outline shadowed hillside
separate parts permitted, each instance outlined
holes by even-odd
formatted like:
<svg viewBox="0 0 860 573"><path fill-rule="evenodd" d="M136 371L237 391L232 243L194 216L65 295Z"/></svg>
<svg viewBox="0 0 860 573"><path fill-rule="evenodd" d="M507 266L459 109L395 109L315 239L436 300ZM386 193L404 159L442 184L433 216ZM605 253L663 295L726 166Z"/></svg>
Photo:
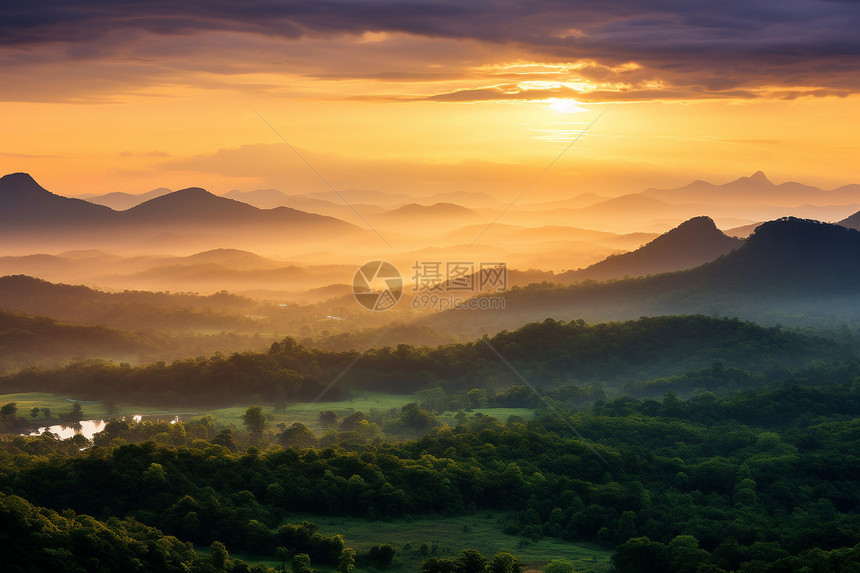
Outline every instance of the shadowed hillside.
<svg viewBox="0 0 860 573"><path fill-rule="evenodd" d="M550 317L563 319L610 320L624 319L647 315L701 313L720 316L735 316L769 323L828 324L860 320L860 307L857 303L857 284L860 279L860 232L836 225L791 218L763 223L743 246L712 262L693 269L647 277L603 283L587 282L566 287L548 284L516 288L505 294L506 306L505 310L459 310L425 318L419 322L430 327L464 335L472 335L514 327L525 322Z"/></svg>
<svg viewBox="0 0 860 573"><path fill-rule="evenodd" d="M742 245L743 241L727 236L717 229L712 219L703 216L691 219L638 249L632 252L615 255L579 271L570 271L559 276L560 281L567 282L586 280L604 280L648 275L694 268L728 253Z"/></svg>

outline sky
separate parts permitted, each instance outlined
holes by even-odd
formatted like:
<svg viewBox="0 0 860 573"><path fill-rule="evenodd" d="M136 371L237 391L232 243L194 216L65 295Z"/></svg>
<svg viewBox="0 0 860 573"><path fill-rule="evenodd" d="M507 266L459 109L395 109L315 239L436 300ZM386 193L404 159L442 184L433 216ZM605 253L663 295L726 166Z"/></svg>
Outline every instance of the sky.
<svg viewBox="0 0 860 573"><path fill-rule="evenodd" d="M698 1L418 0L224 1L7 0L0 5L0 171L29 171L45 188L66 195L202 186L216 193L274 187L289 193L365 189L422 195L455 190L489 192L504 202L516 196L543 172L525 200L545 201L590 191L611 194L682 185L696 178L722 183L763 169L774 182L794 180L829 188L857 181L860 117L860 3L852 0Z"/></svg>

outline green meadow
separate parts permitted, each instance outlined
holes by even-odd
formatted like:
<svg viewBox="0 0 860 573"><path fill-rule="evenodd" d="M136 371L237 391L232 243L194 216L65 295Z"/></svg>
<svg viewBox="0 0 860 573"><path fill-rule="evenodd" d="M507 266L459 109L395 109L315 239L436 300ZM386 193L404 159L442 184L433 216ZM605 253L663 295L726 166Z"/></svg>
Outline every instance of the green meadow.
<svg viewBox="0 0 860 573"><path fill-rule="evenodd" d="M41 409L46 407L50 409L52 420L71 411L73 403L77 402L81 405L84 419L103 419L115 416L129 416L139 414L148 417L162 417L170 419L179 414L183 419L211 415L218 426L242 428L242 416L250 404L243 404L230 407L194 410L180 409L174 410L120 403L115 404L111 413L102 401L82 401L69 397L40 392L25 393L0 394L0 405L15 401L20 415L27 416L34 407ZM280 409L264 404L263 408L268 417L269 428L273 429L280 424L290 425L299 422L315 430L321 430L318 424L319 412L333 410L341 419L359 411L369 415L376 411L383 412L400 408L409 403L419 401L419 397L414 394L399 394L364 392L349 400L292 404ZM478 408L468 412L469 416L480 413L505 421L511 416L519 416L527 419L533 417L534 411L526 408ZM445 412L437 416L440 422L453 426L457 424L455 412ZM43 421L45 416L40 412L34 420Z"/></svg>
<svg viewBox="0 0 860 573"><path fill-rule="evenodd" d="M527 566L527 570L539 570L552 559L564 559L573 563L578 572L602 573L611 570L611 551L590 543L574 543L548 537L534 543L519 536L504 534L500 523L505 513L493 511L466 516L377 521L339 517L323 517L306 514L290 514L287 519L291 523L309 521L318 525L323 535L342 534L347 545L360 553L377 544L388 543L395 548L397 555L390 570L419 571L421 561L428 557L456 557L465 549L474 549L489 558L501 551L513 552ZM258 561L253 556L239 554L235 555L252 562L263 562L273 567L281 564L271 560ZM335 569L313 564L316 571L329 572Z"/></svg>

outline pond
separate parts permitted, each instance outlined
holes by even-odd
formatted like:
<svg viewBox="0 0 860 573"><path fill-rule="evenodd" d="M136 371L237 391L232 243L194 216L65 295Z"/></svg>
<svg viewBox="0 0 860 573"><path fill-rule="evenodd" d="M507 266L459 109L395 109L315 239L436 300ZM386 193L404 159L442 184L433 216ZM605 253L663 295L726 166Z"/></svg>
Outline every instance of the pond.
<svg viewBox="0 0 860 573"><path fill-rule="evenodd" d="M36 436L43 434L47 431L58 435L60 439L65 439L70 438L78 434L82 435L88 439L92 439L94 434L104 430L106 421L101 420L82 420L78 424L70 423L53 425L40 428L25 435ZM134 422L141 422L145 416L139 415L132 415L129 421ZM170 422L172 424L180 421L180 416L176 414ZM152 416L151 419L163 419L163 416ZM151 417L147 416L148 420Z"/></svg>
<svg viewBox="0 0 860 573"><path fill-rule="evenodd" d="M83 420L77 424L66 424L54 425L41 428L29 434L31 436L35 436L40 435L47 431L58 435L62 439L71 438L77 434L81 434L88 439L92 439L93 435L103 430L105 425L105 420Z"/></svg>

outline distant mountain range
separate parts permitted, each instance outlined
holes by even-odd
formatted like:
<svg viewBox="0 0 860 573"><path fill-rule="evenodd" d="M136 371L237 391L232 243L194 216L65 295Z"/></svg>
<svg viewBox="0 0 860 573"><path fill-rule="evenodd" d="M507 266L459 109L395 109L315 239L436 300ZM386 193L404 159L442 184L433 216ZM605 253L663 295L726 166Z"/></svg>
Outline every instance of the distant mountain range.
<svg viewBox="0 0 860 573"><path fill-rule="evenodd" d="M383 214L387 217L404 217L409 218L434 217L474 217L476 213L472 210L452 203L438 203L430 205L423 205L415 203L411 203L385 213Z"/></svg>
<svg viewBox="0 0 860 573"><path fill-rule="evenodd" d="M719 230L711 218L700 216L687 221L636 250L622 254L614 255L587 268L560 274L558 278L563 282L573 282L585 280L603 280L650 275L693 268L716 259L741 246L744 241L726 235Z"/></svg>
<svg viewBox="0 0 860 573"><path fill-rule="evenodd" d="M216 292L227 290L232 292L265 291L275 299L290 293L303 300L317 300L325 294L321 289L317 292L309 292L324 285L349 283L355 270L353 265L322 265L300 266L259 256L251 252L235 249L215 249L186 256L151 255L123 257L99 251L70 251L56 255L40 254L21 256L0 256L0 275L28 275L59 283L99 285L103 288L118 289L149 289L157 291L169 290L175 292ZM0 298L0 309L4 301Z"/></svg>
<svg viewBox="0 0 860 573"><path fill-rule="evenodd" d="M0 236L31 237L37 245L47 241L72 246L85 237L92 246L112 245L130 241L153 245L167 243L180 244L191 235L207 237L205 241L232 245L236 242L285 241L291 238L303 238L309 242L325 239L335 242L346 237L358 238L366 232L351 224L335 218L284 207L260 209L244 203L215 195L201 188L190 188L172 192L148 200L124 211L118 211L82 200L63 197L47 191L27 174L17 173L0 177Z"/></svg>
<svg viewBox="0 0 860 573"><path fill-rule="evenodd" d="M146 201L165 195L173 191L167 188L159 188L140 194L133 194L122 192L116 192L100 195L96 195L90 194L77 197L83 199L89 202L106 206L118 211L126 210Z"/></svg>
<svg viewBox="0 0 860 573"><path fill-rule="evenodd" d="M855 204L860 200L860 184L850 184L831 190L826 190L796 182L773 184L761 170L748 177L742 177L725 184L715 184L698 180L677 189L647 189L643 195L671 203L704 203L716 206L739 206L770 205L790 207L806 204L819 206Z"/></svg>
<svg viewBox="0 0 860 573"><path fill-rule="evenodd" d="M765 323L828 324L843 322L860 323L857 285L860 281L860 231L838 225L794 218L786 218L761 224L742 246L707 264L688 270L603 283L585 283L568 286L550 285L534 285L505 294L505 309L500 311L489 310L444 312L421 320L421 325L466 336L512 328L524 323L552 317L565 320L582 318L589 321L616 320L670 314L703 314L721 316L736 316Z"/></svg>
<svg viewBox="0 0 860 573"><path fill-rule="evenodd" d="M720 228L744 227L753 223L788 216L829 221L839 220L860 209L860 185L852 184L829 190L794 182L774 184L760 171L724 184L715 184L704 181L695 181L682 187L673 189L650 189L613 198L600 198L594 195L582 194L568 200L545 203L542 210L540 204L513 208L504 220L508 223L524 225L536 219L544 225L562 225L591 228L617 232L666 230L698 214L706 213L718 222Z"/></svg>

